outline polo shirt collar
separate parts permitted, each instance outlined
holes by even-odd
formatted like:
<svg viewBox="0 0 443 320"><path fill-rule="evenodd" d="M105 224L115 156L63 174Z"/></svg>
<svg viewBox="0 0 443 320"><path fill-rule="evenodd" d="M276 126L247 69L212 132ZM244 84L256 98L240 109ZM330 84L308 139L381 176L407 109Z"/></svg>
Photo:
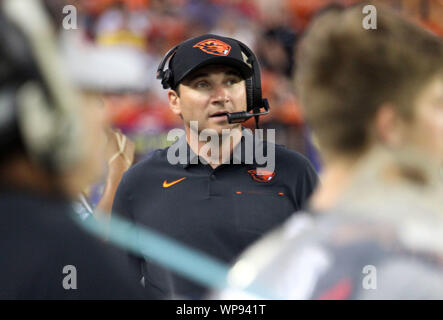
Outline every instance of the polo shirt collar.
<svg viewBox="0 0 443 320"><path fill-rule="evenodd" d="M256 164L255 153L254 151L255 147L255 137L250 130L242 127L242 137L240 141L234 149L231 155L230 163L239 164L245 164L251 161L251 159L247 159L246 154L246 150L245 141L252 141L252 164ZM191 165L201 163L198 156L190 147L186 139L186 134L183 134L176 142L178 148L181 149L185 143L186 144L187 154L187 159L184 161L180 161L180 165L185 169Z"/></svg>

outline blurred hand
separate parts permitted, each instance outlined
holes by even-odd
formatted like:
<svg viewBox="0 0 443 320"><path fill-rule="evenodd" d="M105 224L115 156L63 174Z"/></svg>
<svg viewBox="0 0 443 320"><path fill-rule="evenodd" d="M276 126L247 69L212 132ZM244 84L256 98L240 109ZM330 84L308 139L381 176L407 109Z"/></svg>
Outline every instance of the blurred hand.
<svg viewBox="0 0 443 320"><path fill-rule="evenodd" d="M130 168L134 159L135 147L134 143L122 134L120 130L114 130L109 128L105 130L105 132L107 139L105 150L105 157L108 163L108 171L106 179L106 182L103 194L94 212L99 216L108 220L111 218L113 203L116 191L121 181L124 172Z"/></svg>
<svg viewBox="0 0 443 320"><path fill-rule="evenodd" d="M122 174L131 167L134 159L135 147L134 143L118 130L108 129L106 130L107 142L105 152L105 156L108 162L109 170L108 175Z"/></svg>

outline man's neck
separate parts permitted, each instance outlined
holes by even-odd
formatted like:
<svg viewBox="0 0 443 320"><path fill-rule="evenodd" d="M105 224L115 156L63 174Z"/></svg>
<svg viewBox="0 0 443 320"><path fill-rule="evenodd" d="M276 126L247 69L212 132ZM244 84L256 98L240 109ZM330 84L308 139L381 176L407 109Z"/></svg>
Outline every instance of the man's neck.
<svg viewBox="0 0 443 320"><path fill-rule="evenodd" d="M238 125L238 127L230 129L230 134L228 135L216 134L214 130L214 136L201 138L205 141L200 141L199 134L188 127L185 128L187 142L193 152L206 161L214 169L225 162L229 160L236 146L241 142L242 134L242 127Z"/></svg>
<svg viewBox="0 0 443 320"><path fill-rule="evenodd" d="M329 164L325 166L324 170L320 177L320 183L317 190L316 190L311 199L310 204L311 208L317 211L324 211L330 209L338 204L339 200L346 190L355 174L355 169L359 159L344 159L336 159L332 161L329 161Z"/></svg>
<svg viewBox="0 0 443 320"><path fill-rule="evenodd" d="M2 177L1 183L11 187L21 189L34 190L38 193L45 194L50 194L54 192L54 184L50 183L52 182L51 177L47 173L36 167L29 161L23 157L18 156L7 163L5 166L0 169L0 173Z"/></svg>

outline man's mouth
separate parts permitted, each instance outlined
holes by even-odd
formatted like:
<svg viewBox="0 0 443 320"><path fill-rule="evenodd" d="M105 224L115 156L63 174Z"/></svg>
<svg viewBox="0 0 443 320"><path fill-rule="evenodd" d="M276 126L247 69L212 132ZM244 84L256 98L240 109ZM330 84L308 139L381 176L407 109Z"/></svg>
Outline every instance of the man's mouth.
<svg viewBox="0 0 443 320"><path fill-rule="evenodd" d="M218 112L213 114L208 117L210 118L225 118L227 114L227 112L225 111L223 112Z"/></svg>

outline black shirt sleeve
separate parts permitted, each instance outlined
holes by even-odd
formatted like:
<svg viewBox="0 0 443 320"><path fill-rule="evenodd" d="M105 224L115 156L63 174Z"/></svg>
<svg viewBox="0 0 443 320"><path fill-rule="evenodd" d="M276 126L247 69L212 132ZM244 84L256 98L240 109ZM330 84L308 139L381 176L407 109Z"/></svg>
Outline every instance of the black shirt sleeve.
<svg viewBox="0 0 443 320"><path fill-rule="evenodd" d="M314 168L309 160L305 159L304 164L304 168L300 179L298 179L296 187L296 196L301 210L302 209L306 208L309 199L319 182L318 176Z"/></svg>
<svg viewBox="0 0 443 320"><path fill-rule="evenodd" d="M279 146L280 152L280 160L277 167L284 171L292 192L291 197L295 203L294 204L297 212L298 211L305 209L308 203L310 197L316 188L319 181L318 176L312 164L306 157L299 153L283 146Z"/></svg>

